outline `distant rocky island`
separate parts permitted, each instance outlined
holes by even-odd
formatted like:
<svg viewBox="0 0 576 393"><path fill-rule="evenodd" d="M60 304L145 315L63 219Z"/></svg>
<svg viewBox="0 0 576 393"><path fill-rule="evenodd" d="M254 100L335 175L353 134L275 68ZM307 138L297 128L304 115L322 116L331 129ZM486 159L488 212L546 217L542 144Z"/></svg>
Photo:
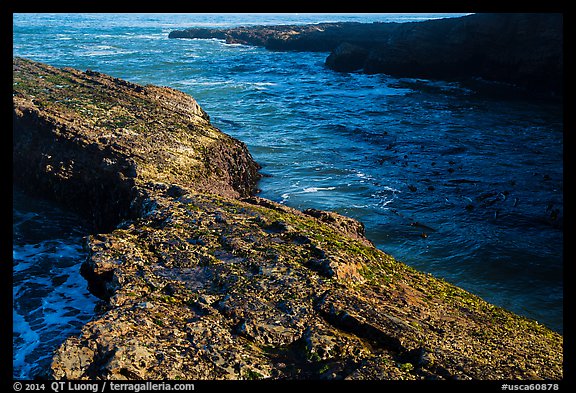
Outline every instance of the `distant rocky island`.
<svg viewBox="0 0 576 393"><path fill-rule="evenodd" d="M363 23L347 22L304 25L254 26L218 29L201 28L173 31L169 34L169 38L212 38L223 39L230 43L263 46L270 50L293 51L313 51L330 52L325 65L334 70L343 72L358 71L372 74L380 73L404 77L467 81L481 80L500 83L540 97L553 98L561 97L563 92L563 14L547 13L498 13L493 14L474 14L461 17L404 23Z"/></svg>
<svg viewBox="0 0 576 393"><path fill-rule="evenodd" d="M198 379L291 379L406 380L535 379L558 380L563 378L563 337L538 323L495 306L451 284L415 270L379 250L365 237L362 223L332 212L311 209L299 211L253 195L260 169L243 143L214 128L207 113L189 96L172 88L138 85L91 70L61 69L21 58L13 58L13 176L15 185L36 195L56 200L92 219L93 231L86 239L87 259L81 266L91 292L103 301L78 336L69 337L54 354L49 379Z"/></svg>

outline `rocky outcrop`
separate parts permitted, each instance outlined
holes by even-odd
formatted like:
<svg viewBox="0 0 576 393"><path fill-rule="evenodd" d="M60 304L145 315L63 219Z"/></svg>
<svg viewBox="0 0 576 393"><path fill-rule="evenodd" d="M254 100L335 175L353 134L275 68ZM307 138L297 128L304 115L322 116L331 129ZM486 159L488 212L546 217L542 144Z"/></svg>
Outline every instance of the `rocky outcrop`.
<svg viewBox="0 0 576 393"><path fill-rule="evenodd" d="M336 71L347 72L355 71L363 68L370 53L369 50L364 47L344 42L336 47L331 53L326 60L326 66Z"/></svg>
<svg viewBox="0 0 576 393"><path fill-rule="evenodd" d="M562 95L563 55L563 26L561 14L477 14L455 19L445 19L413 24L389 39L386 44L373 47L364 65L364 73L383 73L401 76L446 79L462 79L473 77L515 85L535 93Z"/></svg>
<svg viewBox="0 0 576 393"><path fill-rule="evenodd" d="M367 73L382 73L396 76L464 81L476 78L502 83L539 96L557 97L562 95L563 79L563 23L562 14L537 14L503 13L499 14L475 14L461 17L406 23L338 23L296 26L262 26L227 29L193 29L169 33L171 38L222 38L230 42L264 46L276 50L332 51L326 60L326 66L337 71L361 71Z"/></svg>
<svg viewBox="0 0 576 393"><path fill-rule="evenodd" d="M111 224L86 238L88 257L81 267L93 293L103 300L92 321L84 326L79 336L69 337L55 353L50 371L56 379L514 379L562 379L563 337L538 324L492 305L455 286L410 268L377 249L365 238L362 224L338 214L311 209L302 212L249 194L254 185L256 166L243 145L215 129L192 98L171 89L136 85L97 73L58 69L21 59L14 59L14 147L15 179L69 204ZM94 191L114 187L90 197Z"/></svg>
<svg viewBox="0 0 576 393"><path fill-rule="evenodd" d="M138 85L92 71L81 72L73 69L59 69L22 59L14 59L13 103L13 169L14 181L25 189L54 198L81 212L91 214L96 229L108 230L122 220L139 216L138 206L131 205L141 181L153 181L190 187L202 192L209 192L231 197L248 196L254 188L260 176L258 172L259 166L253 160L244 144L224 134L210 124L208 116L192 97L170 88Z"/></svg>
<svg viewBox="0 0 576 393"><path fill-rule="evenodd" d="M342 34L347 34L352 29L357 28L361 29L363 25L359 23L323 23L311 25L288 25L266 26L254 26L218 29L208 28L195 28L169 32L169 38L189 38L204 39L211 38L222 39L231 44L242 44L260 46L273 50L315 51L326 52L336 47L342 40Z"/></svg>

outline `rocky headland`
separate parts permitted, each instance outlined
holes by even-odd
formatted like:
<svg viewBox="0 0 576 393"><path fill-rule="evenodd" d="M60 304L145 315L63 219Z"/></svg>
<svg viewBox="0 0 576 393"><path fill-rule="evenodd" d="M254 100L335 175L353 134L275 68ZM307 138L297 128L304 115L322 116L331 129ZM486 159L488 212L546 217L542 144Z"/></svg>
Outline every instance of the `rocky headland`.
<svg viewBox="0 0 576 393"><path fill-rule="evenodd" d="M13 58L13 181L23 189L61 202L91 218L94 228L85 241L88 257L81 268L91 291L103 301L78 336L69 337L54 354L49 377L59 379L397 379L546 379L563 379L563 337L539 324L495 306L451 284L415 270L375 248L365 236L362 223L334 213L310 209L301 212L253 195L258 178L258 167L243 144L210 125L209 118L192 97L170 88L138 85L89 70L60 69L20 58Z"/></svg>
<svg viewBox="0 0 576 393"><path fill-rule="evenodd" d="M272 50L309 51L322 51L331 52L326 61L326 67L342 72L359 71L372 74L381 73L395 76L472 82L477 86L480 80L500 83L502 87L514 88L538 97L557 98L562 96L563 74L563 19L560 13L502 13L490 14L486 13L459 17L407 23L356 23L350 22L301 25L254 26L220 29L198 28L174 31L169 34L169 38L217 38L233 43L262 46Z"/></svg>

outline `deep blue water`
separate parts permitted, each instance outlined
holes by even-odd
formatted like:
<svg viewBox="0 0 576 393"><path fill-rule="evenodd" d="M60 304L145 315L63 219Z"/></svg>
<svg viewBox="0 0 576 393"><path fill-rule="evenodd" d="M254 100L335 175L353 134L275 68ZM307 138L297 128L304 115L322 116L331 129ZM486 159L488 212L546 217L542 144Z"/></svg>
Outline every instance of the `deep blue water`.
<svg viewBox="0 0 576 393"><path fill-rule="evenodd" d="M262 48L226 44L218 40L168 40L169 31L196 26L222 26L339 21L411 21L448 15L308 14L259 15L129 14L118 15L16 14L14 18L14 54L54 65L96 70L137 83L166 85L193 95L221 130L245 142L267 176L260 182L261 196L301 209L310 207L336 211L363 221L369 238L382 250L411 266L450 281L492 302L562 332L563 276L563 116L560 104L483 97L454 83L335 72L324 68L325 53L270 52ZM15 339L15 366L36 338L31 332L20 342ZM25 315L21 314L14 320L14 332L23 330ZM92 306L76 307L82 316ZM79 238L72 236L68 244L74 248ZM26 375L22 367L14 375ZM67 307L66 299L57 307Z"/></svg>
<svg viewBox="0 0 576 393"><path fill-rule="evenodd" d="M96 298L88 292L86 282L80 274L79 264L87 257L82 247L82 238L87 233L88 227L81 218L52 203L27 196L14 189L13 196L13 317L14 377L29 379L44 372L50 364L53 351L69 336L78 333L83 325L90 320L94 313Z"/></svg>

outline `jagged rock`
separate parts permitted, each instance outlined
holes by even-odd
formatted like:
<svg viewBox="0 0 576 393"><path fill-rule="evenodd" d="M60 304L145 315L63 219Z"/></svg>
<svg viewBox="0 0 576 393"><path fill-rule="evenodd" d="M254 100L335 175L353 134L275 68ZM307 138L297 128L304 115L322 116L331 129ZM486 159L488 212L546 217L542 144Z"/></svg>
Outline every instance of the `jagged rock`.
<svg viewBox="0 0 576 393"><path fill-rule="evenodd" d="M536 323L494 306L461 289L410 268L377 249L363 235L362 224L334 213L311 210L302 212L246 193L254 187L256 165L242 144L218 132L191 98L173 90L148 86L141 87L94 72L62 70L26 60L14 58L14 162L20 172L14 172L21 182L72 206L82 206L85 214L109 225L86 237L88 256L81 269L95 295L103 301L78 337L69 337L54 354L51 370L54 379L433 379L562 379L563 337ZM118 176L129 162L137 176ZM126 124L117 127L115 113L124 113ZM114 189L89 195L107 184ZM47 164L57 169L46 172Z"/></svg>
<svg viewBox="0 0 576 393"><path fill-rule="evenodd" d="M224 39L227 43L234 44L246 44L259 46L263 46L269 49L274 50L319 51L329 51L338 45L338 41L341 37L340 29L343 24L333 23L320 23L322 24L304 25L254 26L217 29L207 28L195 28L184 30L177 30L169 33L169 38L198 38L202 39L211 38Z"/></svg>
<svg viewBox="0 0 576 393"><path fill-rule="evenodd" d="M359 70L363 69L367 58L368 58L369 52L366 48L348 43L344 42L333 50L326 60L326 66L336 71L347 72Z"/></svg>
<svg viewBox="0 0 576 393"><path fill-rule="evenodd" d="M349 217L343 216L338 213L318 210L310 208L303 211L304 214L314 217L321 221L330 225L339 230L345 235L370 245L372 244L365 236L365 229L364 224Z"/></svg>
<svg viewBox="0 0 576 393"><path fill-rule="evenodd" d="M400 76L455 80L453 79L477 78L510 84L543 96L549 95L562 96L563 80L563 25L562 14L525 14L503 13L501 14L476 14L459 18L435 20L425 22L408 24L390 37L387 42L372 46L364 68L366 73L382 73Z"/></svg>
<svg viewBox="0 0 576 393"><path fill-rule="evenodd" d="M70 337L62 346L59 353L55 354L55 366L52 371L54 378L60 378L65 376L70 379L78 379L84 375L93 363L95 354L91 349L83 345L78 338Z"/></svg>
<svg viewBox="0 0 576 393"><path fill-rule="evenodd" d="M191 96L167 87L140 86L95 72L82 72L71 69L60 69L18 58L13 62L14 90L13 171L15 183L25 189L65 202L67 206L81 212L91 211L95 227L107 230L124 219L139 216L130 205L141 180L174 184L167 192L174 192L179 185L189 186L198 190L234 197L250 195L259 177L259 166L253 160L244 144L224 134L210 124L208 116Z"/></svg>

